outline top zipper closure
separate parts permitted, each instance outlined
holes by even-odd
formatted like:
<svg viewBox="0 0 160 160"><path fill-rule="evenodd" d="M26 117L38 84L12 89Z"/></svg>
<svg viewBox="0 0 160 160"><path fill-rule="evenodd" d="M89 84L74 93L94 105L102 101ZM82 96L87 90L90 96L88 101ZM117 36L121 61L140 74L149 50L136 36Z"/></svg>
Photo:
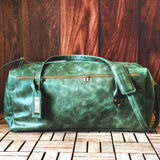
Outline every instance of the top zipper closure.
<svg viewBox="0 0 160 160"><path fill-rule="evenodd" d="M70 79L83 78L87 76L87 77L92 78L108 77L112 77L115 75L111 74L103 74L99 75L85 75L71 76L43 76L42 79ZM33 76L18 76L16 77L18 80L27 79L35 79L35 77ZM139 74L137 73L131 73L130 76L139 76Z"/></svg>

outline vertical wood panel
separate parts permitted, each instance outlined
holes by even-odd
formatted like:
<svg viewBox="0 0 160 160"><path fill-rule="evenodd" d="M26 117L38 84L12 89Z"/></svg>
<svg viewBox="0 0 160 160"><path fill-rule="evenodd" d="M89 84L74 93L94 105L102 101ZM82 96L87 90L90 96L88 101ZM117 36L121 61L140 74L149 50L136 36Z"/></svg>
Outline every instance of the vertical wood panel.
<svg viewBox="0 0 160 160"><path fill-rule="evenodd" d="M140 56L139 62L144 66L149 68L153 77L156 81L160 83L160 71L159 73L160 67L160 1L158 0L140 0L141 3L139 4L141 5L140 10L140 49L139 57Z"/></svg>
<svg viewBox="0 0 160 160"><path fill-rule="evenodd" d="M0 38L1 36L0 41L0 58L1 56L0 61L0 65L1 67L3 63L4 65L4 56L3 58L4 52L4 34L3 19L2 4L0 6ZM3 93L1 95L0 102L1 106L0 104L0 113L2 111L3 105L3 99L4 85L0 83L0 93ZM0 71L0 79L2 82L3 79L4 71ZM2 0L0 0L0 3L2 3Z"/></svg>
<svg viewBox="0 0 160 160"><path fill-rule="evenodd" d="M61 54L83 54L98 55L98 0L69 0L65 1L61 0L61 50Z"/></svg>
<svg viewBox="0 0 160 160"><path fill-rule="evenodd" d="M0 66L1 66L5 63L14 59L21 56L20 51L21 53L19 30L19 0L5 0L7 1L0 0L0 38L1 36L0 41ZM6 81L9 69L10 69L16 66L16 64L12 65L10 65L2 71L0 73L0 80ZM0 84L0 91L1 95L0 100L0 111L2 111L3 107L4 84Z"/></svg>
<svg viewBox="0 0 160 160"><path fill-rule="evenodd" d="M138 0L111 0L113 1L107 0L101 0L100 7L100 13L101 17L100 24L101 22L100 29L100 36L101 56L105 57L111 60L118 61L126 61L133 62L138 61Z"/></svg>
<svg viewBox="0 0 160 160"><path fill-rule="evenodd" d="M26 0L21 0L21 7L22 11L21 21L23 48L23 52L24 56L32 60L40 61L44 60L50 56L56 55L59 54L59 47L60 49L59 42L59 30L60 26L59 21L59 0L43 0L45 1L39 0L30 1Z"/></svg>

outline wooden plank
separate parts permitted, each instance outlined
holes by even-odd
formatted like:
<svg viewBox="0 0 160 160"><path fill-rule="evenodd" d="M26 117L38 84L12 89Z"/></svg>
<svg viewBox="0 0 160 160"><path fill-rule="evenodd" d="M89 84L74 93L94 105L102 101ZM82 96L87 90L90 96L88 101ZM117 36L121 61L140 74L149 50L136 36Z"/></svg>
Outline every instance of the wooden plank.
<svg viewBox="0 0 160 160"><path fill-rule="evenodd" d="M53 132L44 132L41 137L40 140L49 140L47 141L51 140L52 136L53 136Z"/></svg>
<svg viewBox="0 0 160 160"><path fill-rule="evenodd" d="M155 152L152 147L149 143L114 143L116 153L148 153L155 154Z"/></svg>
<svg viewBox="0 0 160 160"><path fill-rule="evenodd" d="M21 1L21 30L23 46L23 56L31 60L41 61L46 59L51 56L59 54L60 46L60 34L59 36L60 30L60 19L59 0L52 0L42 1L36 0L32 1L25 0Z"/></svg>
<svg viewBox="0 0 160 160"><path fill-rule="evenodd" d="M135 138L133 133L130 133L127 132L123 133L126 143L127 142L132 143L136 143L137 142Z"/></svg>
<svg viewBox="0 0 160 160"><path fill-rule="evenodd" d="M29 158L29 160L41 160L44 154L44 152L33 152Z"/></svg>
<svg viewBox="0 0 160 160"><path fill-rule="evenodd" d="M152 134L148 133L147 135L151 141L152 142L160 142L160 134Z"/></svg>
<svg viewBox="0 0 160 160"><path fill-rule="evenodd" d="M98 142L89 142L88 145L88 152L91 153L99 153L100 151L100 143Z"/></svg>
<svg viewBox="0 0 160 160"><path fill-rule="evenodd" d="M57 160L57 157L58 153L56 152L47 151L43 159L44 160Z"/></svg>
<svg viewBox="0 0 160 160"><path fill-rule="evenodd" d="M11 132L3 139L6 140L12 140L10 141L15 140L15 141L18 140L27 141L27 140L31 141L35 141L38 140L41 134L40 132L24 132L19 134Z"/></svg>
<svg viewBox="0 0 160 160"><path fill-rule="evenodd" d="M137 139L139 143L146 143L144 142L148 143L148 140L145 134L143 133L135 133Z"/></svg>
<svg viewBox="0 0 160 160"><path fill-rule="evenodd" d="M4 118L3 114L4 116L4 114L0 112L0 120ZM0 13L1 13L1 12L0 11Z"/></svg>
<svg viewBox="0 0 160 160"><path fill-rule="evenodd" d="M4 30L5 30L3 20L4 15L3 14L3 8L1 3L0 8L0 38L1 36L0 41L0 50L1 56L0 61L0 65L1 67L4 63L4 57L5 53L4 55L5 50L4 41L5 43ZM4 93L5 85L1 83L0 84L0 94L1 92L0 102L1 106L0 107L0 111L1 113L3 109L4 99ZM3 69L1 72L1 76L0 80L3 81L5 81L5 77L3 76L5 71ZM0 120L2 119L2 115L0 115Z"/></svg>
<svg viewBox="0 0 160 160"><path fill-rule="evenodd" d="M159 135L160 133L160 122L156 130Z"/></svg>
<svg viewBox="0 0 160 160"><path fill-rule="evenodd" d="M5 133L9 131L9 128L7 124L0 124L0 130L1 134L2 132L6 132Z"/></svg>
<svg viewBox="0 0 160 160"><path fill-rule="evenodd" d="M142 154L130 154L131 158L131 160L145 160Z"/></svg>
<svg viewBox="0 0 160 160"><path fill-rule="evenodd" d="M85 153L87 150L87 142L76 142L75 149L75 153Z"/></svg>
<svg viewBox="0 0 160 160"><path fill-rule="evenodd" d="M0 140L5 136L7 132L6 133L4 132L1 133L0 131Z"/></svg>
<svg viewBox="0 0 160 160"><path fill-rule="evenodd" d="M106 132L99 132L101 133L95 132L88 132L90 133L86 132L79 132L77 136L77 142L84 141L88 142L86 141L92 142L90 141L97 142L112 142L111 136L110 133Z"/></svg>
<svg viewBox="0 0 160 160"><path fill-rule="evenodd" d="M36 143L36 141L26 141L25 143L20 150L20 152L31 152Z"/></svg>
<svg viewBox="0 0 160 160"><path fill-rule="evenodd" d="M26 160L28 158L24 157L20 157L16 156L14 158L11 154L11 156L0 156L0 159L5 160Z"/></svg>
<svg viewBox="0 0 160 160"><path fill-rule="evenodd" d="M145 155L145 160L159 160L160 158L160 157L157 157L157 155L151 155L145 154L144 157Z"/></svg>
<svg viewBox="0 0 160 160"><path fill-rule="evenodd" d="M156 141L158 142L152 142L152 144L157 153L160 155L160 141Z"/></svg>
<svg viewBox="0 0 160 160"><path fill-rule="evenodd" d="M160 42L160 31L159 27L160 17L160 1L158 0L144 0L146 1L140 0L141 5L140 8L140 21L139 26L141 30L139 38L139 63L143 65L144 67L148 67L155 81L160 82L160 74L159 70L160 66L160 50L159 46Z"/></svg>
<svg viewBox="0 0 160 160"><path fill-rule="evenodd" d="M0 142L0 154L2 152L10 145L11 141L4 141L4 140Z"/></svg>
<svg viewBox="0 0 160 160"><path fill-rule="evenodd" d="M24 142L25 141L13 141L9 147L9 149L8 147L6 151L11 152L18 152L18 151Z"/></svg>
<svg viewBox="0 0 160 160"><path fill-rule="evenodd" d="M9 130L8 126L4 125L0 125L0 140L4 138L4 136L6 136Z"/></svg>
<svg viewBox="0 0 160 160"><path fill-rule="evenodd" d="M34 151L43 152L49 151L58 152L66 152L68 153L73 151L74 142L70 141L39 141L34 150Z"/></svg>
<svg viewBox="0 0 160 160"><path fill-rule="evenodd" d="M62 141L64 137L65 133L66 132L55 132L55 133L52 139L54 141Z"/></svg>
<svg viewBox="0 0 160 160"><path fill-rule="evenodd" d="M26 160L29 154L29 152L0 152L0 159L3 160Z"/></svg>
<svg viewBox="0 0 160 160"><path fill-rule="evenodd" d="M98 1L96 0L80 0L78 1L68 0L66 1L61 1L61 54L85 54L98 55Z"/></svg>
<svg viewBox="0 0 160 160"><path fill-rule="evenodd" d="M102 153L113 153L113 147L112 143L105 142L101 142L101 147Z"/></svg>
<svg viewBox="0 0 160 160"><path fill-rule="evenodd" d="M66 132L65 138L64 141L74 141L76 136L76 132Z"/></svg>
<svg viewBox="0 0 160 160"><path fill-rule="evenodd" d="M121 1L113 0L112 1L100 0L100 23L99 27L100 32L99 34L100 40L100 44L101 56L104 57L108 58L109 60L118 61L124 61L137 62L138 60L138 15L139 11L138 0L125 0Z"/></svg>
<svg viewBox="0 0 160 160"><path fill-rule="evenodd" d="M117 160L130 160L129 155L126 153L116 153Z"/></svg>
<svg viewBox="0 0 160 160"><path fill-rule="evenodd" d="M124 140L122 134L123 133L117 132L112 132L113 140L113 142L124 142Z"/></svg>
<svg viewBox="0 0 160 160"><path fill-rule="evenodd" d="M71 160L72 154L73 153L60 153L58 159L59 160Z"/></svg>
<svg viewBox="0 0 160 160"><path fill-rule="evenodd" d="M75 153L73 159L74 160L92 160L90 159L95 160L114 160L115 158L114 154L112 153Z"/></svg>
<svg viewBox="0 0 160 160"><path fill-rule="evenodd" d="M148 133L147 135L150 141L158 154L160 154L160 134L152 134Z"/></svg>
<svg viewBox="0 0 160 160"><path fill-rule="evenodd" d="M0 124L6 124L5 118L4 120L3 118L0 122Z"/></svg>

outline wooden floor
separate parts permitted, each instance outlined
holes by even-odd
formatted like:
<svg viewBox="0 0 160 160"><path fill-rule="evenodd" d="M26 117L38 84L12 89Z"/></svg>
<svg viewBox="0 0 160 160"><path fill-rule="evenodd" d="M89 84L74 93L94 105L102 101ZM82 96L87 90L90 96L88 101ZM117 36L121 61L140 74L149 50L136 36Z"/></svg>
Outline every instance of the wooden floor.
<svg viewBox="0 0 160 160"><path fill-rule="evenodd" d="M154 133L147 133L117 132L56 132L45 132L23 133L15 133L9 132L8 126L3 118L3 114L0 114L0 160L54 160L160 160L160 128Z"/></svg>

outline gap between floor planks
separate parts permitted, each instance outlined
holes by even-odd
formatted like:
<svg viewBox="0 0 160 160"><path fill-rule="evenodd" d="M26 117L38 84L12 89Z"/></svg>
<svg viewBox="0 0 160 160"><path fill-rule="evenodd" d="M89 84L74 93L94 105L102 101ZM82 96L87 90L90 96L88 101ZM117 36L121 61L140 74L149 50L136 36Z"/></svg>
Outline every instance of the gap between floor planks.
<svg viewBox="0 0 160 160"><path fill-rule="evenodd" d="M77 132L37 132L19 133L15 133L9 132L8 126L3 118L3 114L0 113L0 160L28 160L62 160L123 160L149 160L153 159L156 160L160 159L160 133L145 133L122 132ZM159 127L157 131L159 132Z"/></svg>

